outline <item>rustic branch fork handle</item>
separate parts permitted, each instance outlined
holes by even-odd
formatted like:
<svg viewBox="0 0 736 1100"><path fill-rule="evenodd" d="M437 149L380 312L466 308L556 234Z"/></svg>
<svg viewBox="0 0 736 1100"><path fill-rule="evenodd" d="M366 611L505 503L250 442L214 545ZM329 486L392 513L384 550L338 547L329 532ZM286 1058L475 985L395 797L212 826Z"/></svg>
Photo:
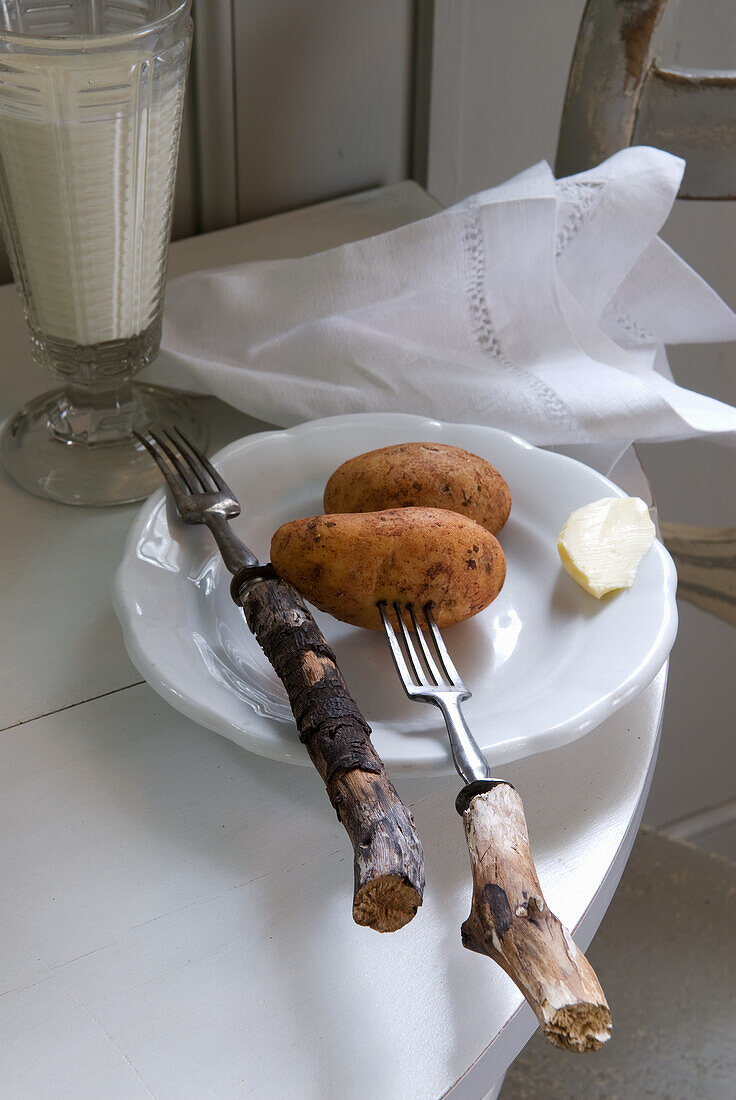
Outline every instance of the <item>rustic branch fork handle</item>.
<svg viewBox="0 0 736 1100"><path fill-rule="evenodd" d="M334 655L296 590L278 577L270 564L263 564L234 533L228 521L240 514L240 504L219 472L183 433L150 428L147 435L135 434L159 466L170 489L180 517L189 524L205 524L214 536L226 567L233 575L230 594L243 609L249 626L286 689L302 742L325 783L331 802L355 849L353 915L356 922L381 931L394 931L411 920L422 901L424 883L423 856L410 811L403 805L370 739L370 728L360 713L338 669Z"/></svg>
<svg viewBox="0 0 736 1100"><path fill-rule="evenodd" d="M399 797L371 741L369 727L348 690L333 653L296 589L262 566L233 577L233 589L243 607L247 623L287 691L300 738L322 779L337 815L349 835L354 851L353 919L380 932L396 931L412 919L422 902L424 884L423 855L412 816Z"/></svg>
<svg viewBox="0 0 736 1100"><path fill-rule="evenodd" d="M438 706L445 720L454 765L465 784L456 798L456 808L463 817L473 877L473 897L470 915L462 928L463 945L492 957L516 983L537 1016L549 1041L559 1047L576 1051L596 1050L610 1037L611 1019L606 1000L593 970L568 933L545 903L530 849L525 815L520 795L505 780L494 777L463 715L461 704L471 696L451 658L428 603L420 612L411 604L392 604L393 620L385 600L377 604L394 664L408 698Z"/></svg>
<svg viewBox="0 0 736 1100"><path fill-rule="evenodd" d="M467 948L487 955L501 966L514 981L534 1011L548 1040L557 1047L579 1052L597 1050L611 1035L611 1014L596 975L582 952L576 947L571 936L545 902L531 853L523 805L517 790L505 782L482 781L465 787L458 797L458 808L462 810L473 880L473 895L470 915L462 927L462 943Z"/></svg>

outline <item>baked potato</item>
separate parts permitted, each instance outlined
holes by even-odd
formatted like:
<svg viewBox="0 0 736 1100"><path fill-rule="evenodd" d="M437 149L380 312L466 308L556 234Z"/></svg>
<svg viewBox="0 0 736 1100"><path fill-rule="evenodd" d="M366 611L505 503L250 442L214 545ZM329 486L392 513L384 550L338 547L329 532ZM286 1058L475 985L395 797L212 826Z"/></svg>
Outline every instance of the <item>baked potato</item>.
<svg viewBox="0 0 736 1100"><path fill-rule="evenodd" d="M324 493L324 507L326 514L368 512L409 506L447 509L467 516L495 535L502 529L510 513L511 497L507 483L498 471L482 458L459 448L440 443L414 442L385 447L359 455L343 463L329 478Z"/></svg>
<svg viewBox="0 0 736 1100"><path fill-rule="evenodd" d="M505 576L505 558L499 543L491 533L467 517L442 509L411 507L353 514L330 514L288 522L276 530L271 543L271 560L277 572L315 606L354 626L382 629L376 601L414 603L418 608L433 603L435 618L440 628L468 619L485 608L500 592Z"/></svg>

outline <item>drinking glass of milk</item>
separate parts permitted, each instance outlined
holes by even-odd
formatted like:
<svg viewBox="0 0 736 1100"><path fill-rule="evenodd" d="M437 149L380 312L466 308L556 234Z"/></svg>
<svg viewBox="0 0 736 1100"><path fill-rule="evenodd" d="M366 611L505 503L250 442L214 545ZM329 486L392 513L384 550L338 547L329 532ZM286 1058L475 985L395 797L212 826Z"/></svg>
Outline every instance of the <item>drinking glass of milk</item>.
<svg viewBox="0 0 736 1100"><path fill-rule="evenodd" d="M176 424L202 441L203 429L189 402L171 392L134 383L131 377L150 362L159 349L166 266L182 111L192 35L189 0L2 0L0 7L0 222L27 320L33 357L62 380L64 386L31 402L8 422L2 436L2 460L17 482L38 495L77 504L108 504L141 499L161 481L151 459L132 434L150 423Z"/></svg>

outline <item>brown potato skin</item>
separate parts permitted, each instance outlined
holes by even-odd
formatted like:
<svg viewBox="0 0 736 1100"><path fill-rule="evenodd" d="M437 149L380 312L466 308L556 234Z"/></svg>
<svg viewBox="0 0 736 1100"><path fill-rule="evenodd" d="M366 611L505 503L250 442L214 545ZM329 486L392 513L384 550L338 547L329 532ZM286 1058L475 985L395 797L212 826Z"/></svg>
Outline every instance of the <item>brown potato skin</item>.
<svg viewBox="0 0 736 1100"><path fill-rule="evenodd" d="M448 509L467 516L496 535L505 524L511 508L511 497L507 483L496 469L480 457L456 447L438 443L414 442L389 446L359 455L342 464L330 477L324 492L325 513L348 513L367 512L410 506Z"/></svg>
<svg viewBox="0 0 736 1100"><path fill-rule="evenodd" d="M383 628L376 601L412 603L421 608L431 601L439 628L465 620L487 607L502 589L506 568L504 554L495 536L467 517L442 509L409 507L354 514L329 514L285 523L275 532L271 544L271 561L277 572L315 606L352 625L377 630Z"/></svg>

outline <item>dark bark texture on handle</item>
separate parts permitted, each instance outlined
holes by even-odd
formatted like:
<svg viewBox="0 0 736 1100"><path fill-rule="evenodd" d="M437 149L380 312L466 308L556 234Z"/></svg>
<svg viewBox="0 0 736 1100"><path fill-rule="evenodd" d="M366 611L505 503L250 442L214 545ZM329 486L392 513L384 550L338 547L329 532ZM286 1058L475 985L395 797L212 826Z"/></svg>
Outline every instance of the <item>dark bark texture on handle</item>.
<svg viewBox="0 0 736 1100"><path fill-rule="evenodd" d="M297 591L285 581L276 577L241 586L240 596L247 623L286 688L301 740L322 779L337 815L349 835L354 851L354 883L353 916L356 923L384 932L395 931L412 919L422 902L424 883L423 855L411 812L403 805L371 741L369 727L348 690L333 653Z"/></svg>
<svg viewBox="0 0 736 1100"><path fill-rule="evenodd" d="M547 1038L557 1047L579 1052L596 1050L611 1037L611 1013L594 971L567 931L545 903L530 850L523 805L519 794L509 785L502 782L489 791L475 796L463 816L473 878L473 897L470 915L461 928L464 947L490 956L512 978L536 1014Z"/></svg>

